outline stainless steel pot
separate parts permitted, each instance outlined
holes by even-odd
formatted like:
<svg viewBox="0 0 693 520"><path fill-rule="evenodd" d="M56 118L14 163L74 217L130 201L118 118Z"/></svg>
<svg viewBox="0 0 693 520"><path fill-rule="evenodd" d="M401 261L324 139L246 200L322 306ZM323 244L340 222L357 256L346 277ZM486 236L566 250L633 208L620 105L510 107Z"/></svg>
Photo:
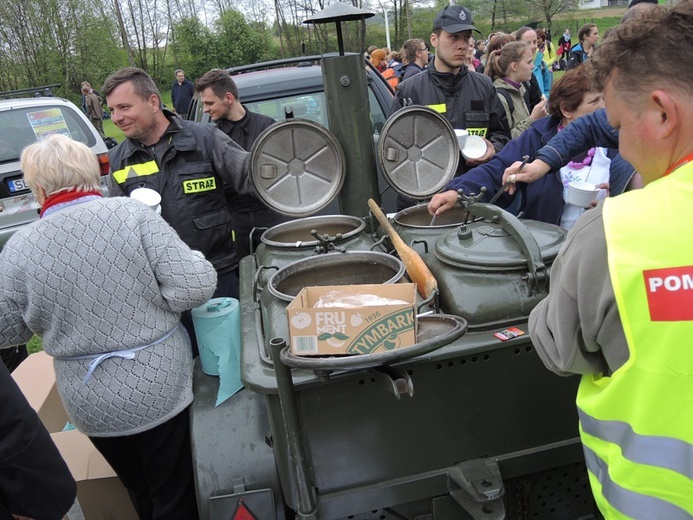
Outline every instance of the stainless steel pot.
<svg viewBox="0 0 693 520"><path fill-rule="evenodd" d="M402 210L393 216L393 226L405 243L416 249L419 253L425 253L433 250L436 240L443 234L464 223L467 212L460 206L456 206L437 216L434 222L431 226L432 217L428 214L427 204L421 204Z"/></svg>
<svg viewBox="0 0 693 520"><path fill-rule="evenodd" d="M272 275L267 286L272 295L284 301L289 302L305 287L312 286L394 283L400 280L405 273L405 269L401 261L393 256L383 253L367 251L355 251L357 252L333 253L313 256L299 260L285 266Z"/></svg>
<svg viewBox="0 0 693 520"><path fill-rule="evenodd" d="M255 252L258 265L280 268L294 261L320 253L343 250L369 250L375 242L365 230L366 224L361 218L344 215L324 215L293 220L273 227L265 231L260 238L262 242ZM312 234L314 230L318 237Z"/></svg>

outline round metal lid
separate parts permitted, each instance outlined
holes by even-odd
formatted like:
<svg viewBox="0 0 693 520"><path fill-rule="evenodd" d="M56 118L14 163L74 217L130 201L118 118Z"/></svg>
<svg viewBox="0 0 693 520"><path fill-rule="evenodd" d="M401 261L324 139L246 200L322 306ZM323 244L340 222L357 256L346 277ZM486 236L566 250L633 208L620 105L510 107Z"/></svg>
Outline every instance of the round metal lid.
<svg viewBox="0 0 693 520"><path fill-rule="evenodd" d="M295 217L309 216L326 207L340 191L344 181L346 165L344 153L337 139L324 127L312 121L300 119L290 119L270 126L258 136L251 150L251 175L257 194L266 204L282 214Z"/></svg>
<svg viewBox="0 0 693 520"><path fill-rule="evenodd" d="M458 228L443 235L436 241L435 254L440 260L451 266L468 269L489 271L527 268L528 262L527 256L520 243L498 224L486 221L480 221L466 225L467 233L460 233ZM556 256L565 239L567 232L558 226L531 220L522 220L522 222L535 240L544 263L549 265Z"/></svg>
<svg viewBox="0 0 693 520"><path fill-rule="evenodd" d="M417 199L422 199L432 196L446 186L456 172L459 160L459 147L452 125L441 115L428 107L420 106L409 106L398 111L386 121L379 138L377 158L383 174L388 182L398 193Z"/></svg>

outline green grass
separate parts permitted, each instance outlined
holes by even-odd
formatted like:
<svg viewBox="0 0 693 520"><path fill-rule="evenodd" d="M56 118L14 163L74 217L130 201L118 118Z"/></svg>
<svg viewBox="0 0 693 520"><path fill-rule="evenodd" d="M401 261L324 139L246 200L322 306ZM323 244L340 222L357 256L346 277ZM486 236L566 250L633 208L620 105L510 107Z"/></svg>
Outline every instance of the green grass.
<svg viewBox="0 0 693 520"><path fill-rule="evenodd" d="M110 119L105 119L103 122L104 133L107 137L111 137L115 139L119 143L124 139L124 135L120 129L116 127Z"/></svg>
<svg viewBox="0 0 693 520"><path fill-rule="evenodd" d="M37 336L33 336L32 338L27 345L27 349L30 355L31 354L38 352L42 350L42 339Z"/></svg>

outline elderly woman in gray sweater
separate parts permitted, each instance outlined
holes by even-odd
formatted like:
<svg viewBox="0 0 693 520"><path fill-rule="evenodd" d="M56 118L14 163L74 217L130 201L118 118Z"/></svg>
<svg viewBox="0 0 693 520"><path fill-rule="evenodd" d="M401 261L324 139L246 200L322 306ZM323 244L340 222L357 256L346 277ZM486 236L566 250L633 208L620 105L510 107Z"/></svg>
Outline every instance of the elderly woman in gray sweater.
<svg viewBox="0 0 693 520"><path fill-rule="evenodd" d="M192 359L188 336L179 323L181 312L202 304L212 296L216 285L216 272L202 254L191 250L168 224L146 205L128 198L103 198L99 190L99 165L89 148L67 137L55 135L25 148L20 159L24 177L41 207L41 218L13 235L0 254L0 347L25 343L35 334L43 338L43 349L53 357L59 392L70 419L79 430L89 436L125 484L141 519L194 519L198 516L194 489L187 408L192 401Z"/></svg>

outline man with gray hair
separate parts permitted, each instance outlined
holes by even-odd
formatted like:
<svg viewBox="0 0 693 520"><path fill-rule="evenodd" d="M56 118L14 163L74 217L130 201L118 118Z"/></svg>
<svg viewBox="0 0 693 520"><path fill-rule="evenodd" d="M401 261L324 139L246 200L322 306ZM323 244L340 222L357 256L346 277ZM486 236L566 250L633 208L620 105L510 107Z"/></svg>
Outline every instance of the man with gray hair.
<svg viewBox="0 0 693 520"><path fill-rule="evenodd" d="M549 369L561 375L582 374L577 400L581 436L592 490L604 518L691 518L693 507L691 454L693 450L693 355L689 339L693 333L693 244L688 231L693 217L693 68L682 67L693 51L693 3L685 2L669 10L659 6L614 28L585 65L593 72L594 88L603 92L608 123L619 132L619 151L642 176L646 187L606 200L579 218L551 269L551 292L530 314L529 327L538 354ZM657 218L643 216L643 206Z"/></svg>
<svg viewBox="0 0 693 520"><path fill-rule="evenodd" d="M192 82L186 78L183 70L178 68L175 72L175 79L171 88L171 95L173 107L175 112L184 119L187 119L188 111L194 95L194 86Z"/></svg>

